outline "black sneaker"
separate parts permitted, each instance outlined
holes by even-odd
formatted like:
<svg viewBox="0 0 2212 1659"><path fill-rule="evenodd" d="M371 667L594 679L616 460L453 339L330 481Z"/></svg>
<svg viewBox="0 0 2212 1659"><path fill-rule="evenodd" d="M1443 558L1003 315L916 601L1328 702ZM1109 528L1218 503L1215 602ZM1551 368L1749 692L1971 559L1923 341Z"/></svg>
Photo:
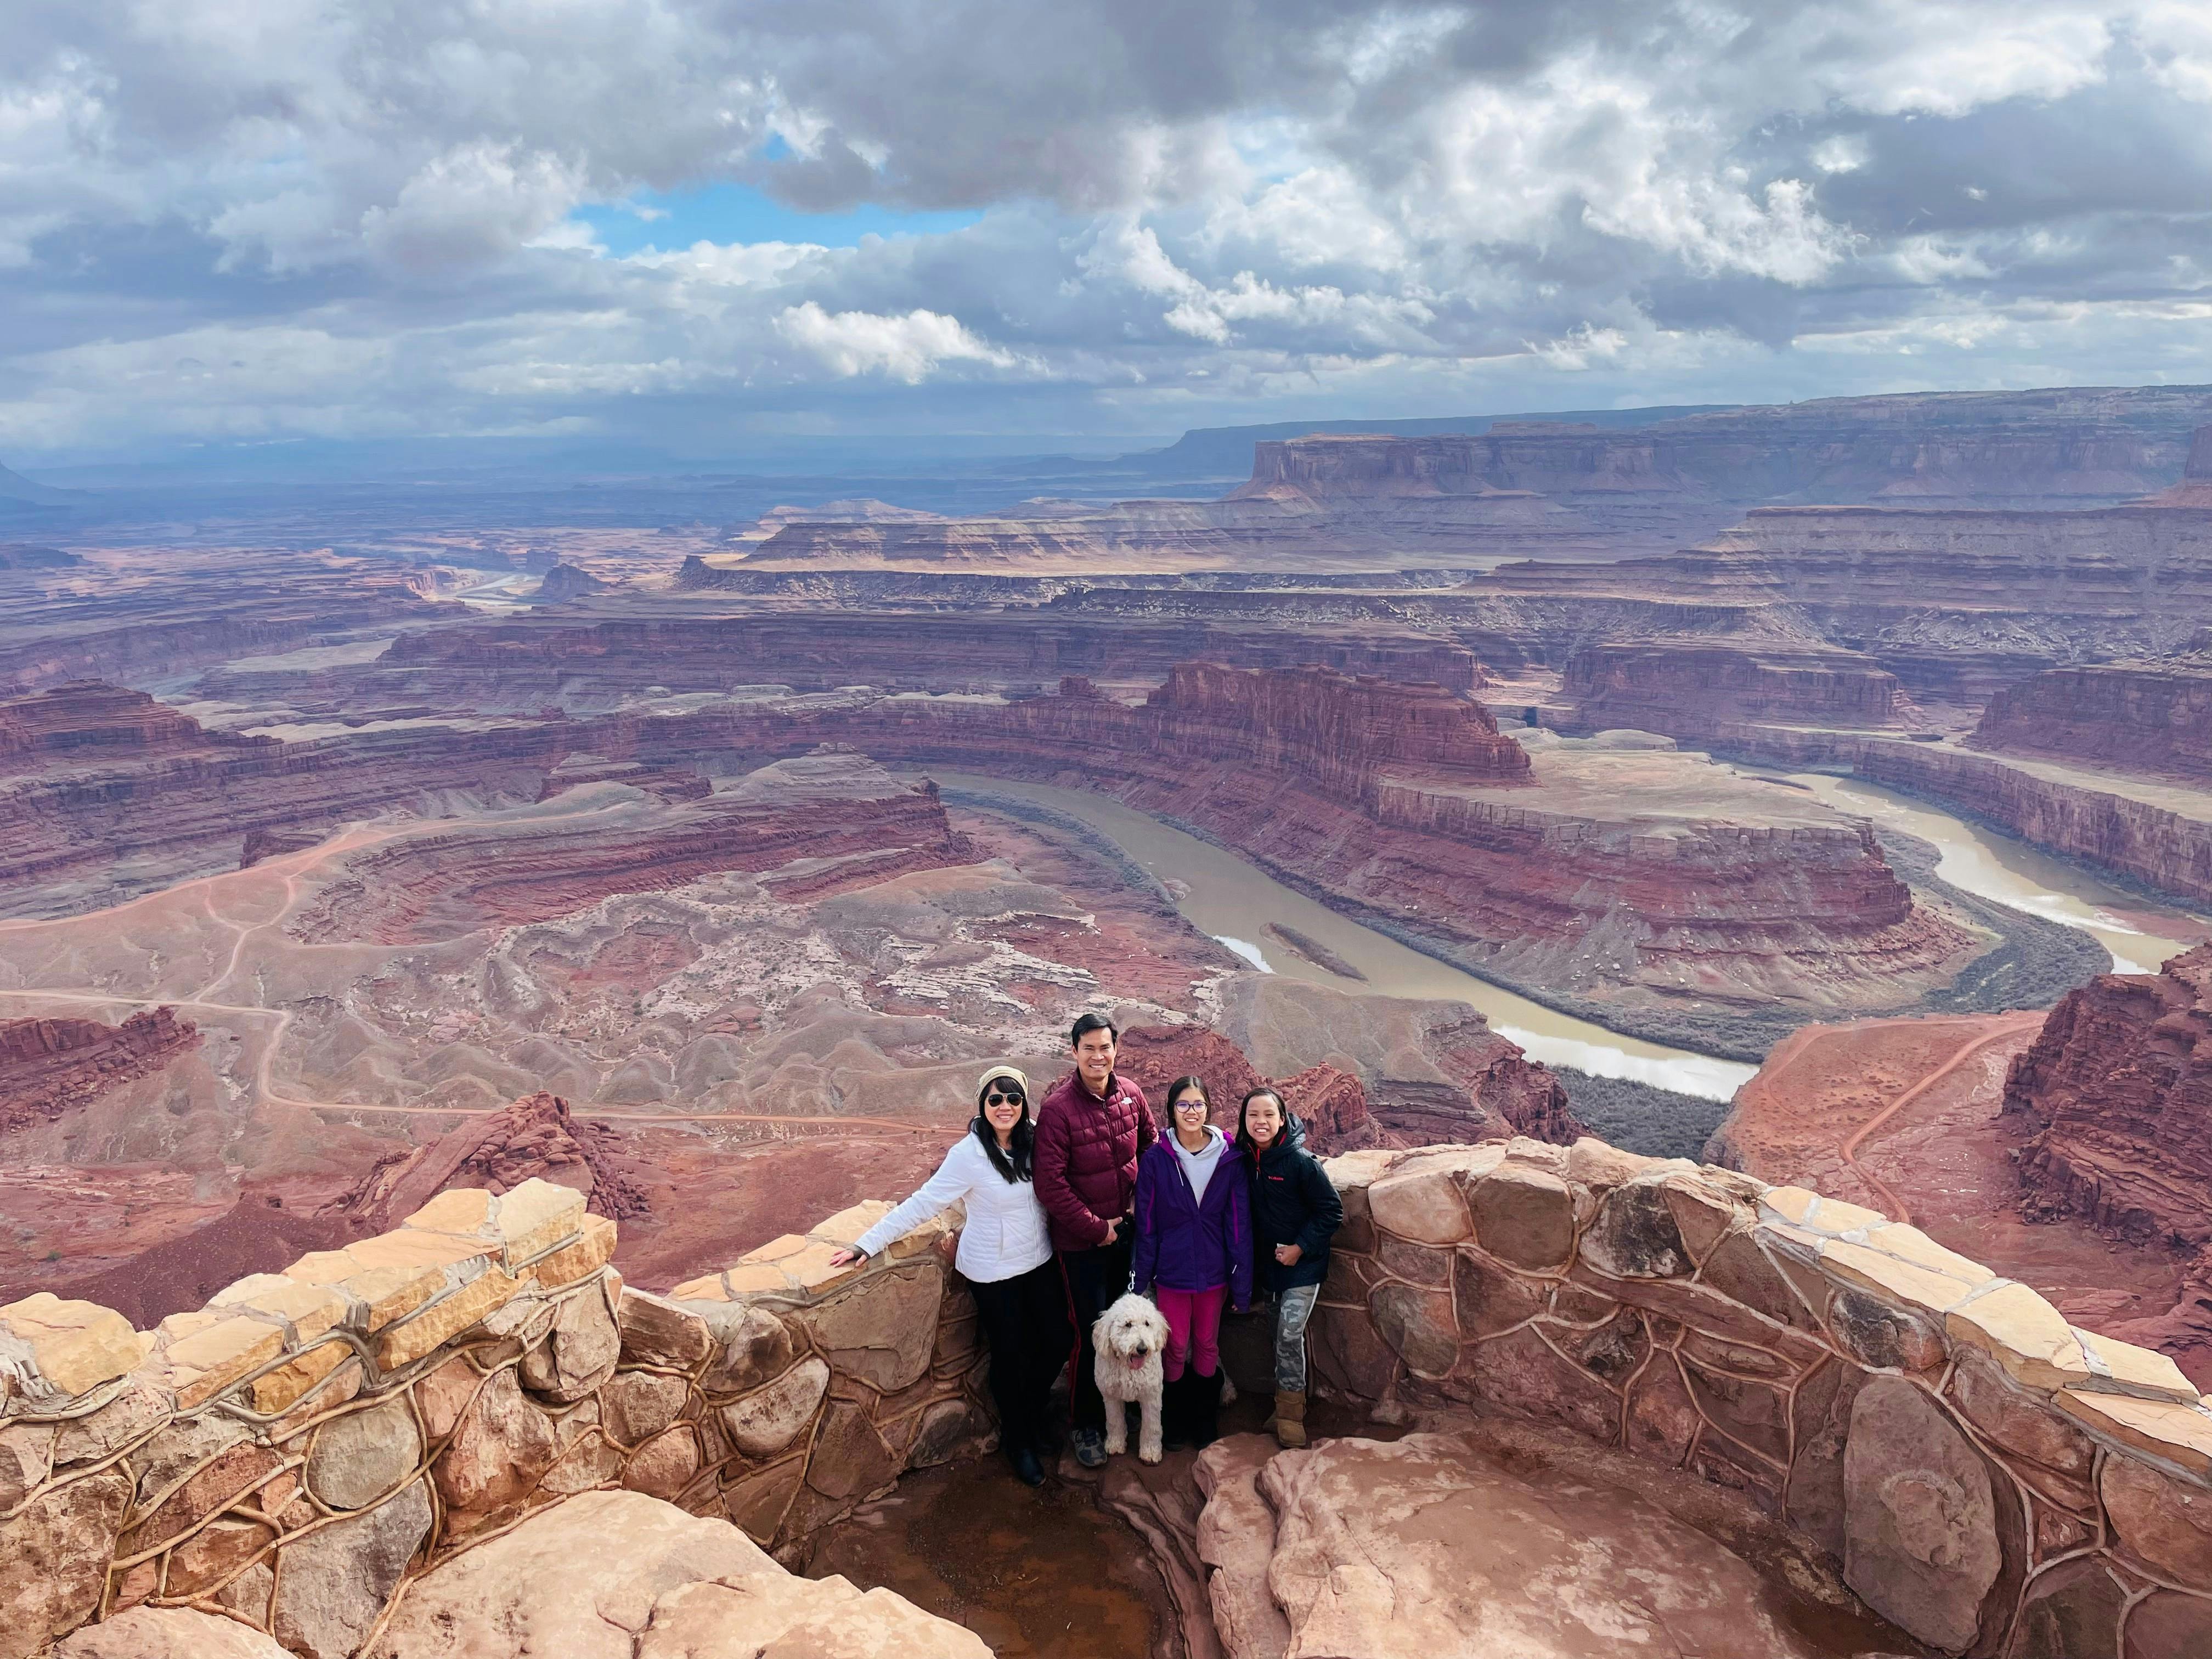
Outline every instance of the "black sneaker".
<svg viewBox="0 0 2212 1659"><path fill-rule="evenodd" d="M1108 1461L1103 1430L1077 1427L1073 1433L1073 1448L1079 1463L1085 1468L1102 1468Z"/></svg>
<svg viewBox="0 0 2212 1659"><path fill-rule="evenodd" d="M1035 1455L1027 1447L1017 1446L1010 1452L1010 1460L1015 1475L1025 1485L1032 1488L1040 1487L1044 1482L1044 1473Z"/></svg>

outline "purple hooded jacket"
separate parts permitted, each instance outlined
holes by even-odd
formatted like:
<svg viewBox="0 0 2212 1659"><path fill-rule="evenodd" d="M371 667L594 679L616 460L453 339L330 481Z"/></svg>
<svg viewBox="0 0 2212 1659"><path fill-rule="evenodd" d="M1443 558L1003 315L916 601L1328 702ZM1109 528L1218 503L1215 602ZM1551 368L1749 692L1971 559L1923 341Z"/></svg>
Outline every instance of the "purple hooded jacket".
<svg viewBox="0 0 2212 1659"><path fill-rule="evenodd" d="M1134 1200L1135 1237L1132 1285L1140 1293L1158 1285L1185 1291L1230 1285L1231 1306L1241 1311L1249 1305L1252 1293L1254 1244L1249 1210L1248 1159L1232 1143L1224 1147L1207 1182L1202 1204L1194 1199L1170 1137L1161 1136L1139 1158Z"/></svg>

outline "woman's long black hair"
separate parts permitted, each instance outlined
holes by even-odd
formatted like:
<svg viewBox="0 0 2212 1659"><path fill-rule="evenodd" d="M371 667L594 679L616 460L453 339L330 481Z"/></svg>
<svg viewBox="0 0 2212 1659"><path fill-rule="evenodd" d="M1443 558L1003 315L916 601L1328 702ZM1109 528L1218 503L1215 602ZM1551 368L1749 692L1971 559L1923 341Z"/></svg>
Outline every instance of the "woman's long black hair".
<svg viewBox="0 0 2212 1659"><path fill-rule="evenodd" d="M979 1088L976 1113L971 1122L971 1128L993 1166L1009 1184L1031 1180L1034 1132L1024 1090L1009 1078L995 1077ZM1000 1092L1017 1092L1023 1096L1025 1109L1011 1132L1011 1152L1000 1150L994 1130L983 1112L983 1097L995 1089Z"/></svg>

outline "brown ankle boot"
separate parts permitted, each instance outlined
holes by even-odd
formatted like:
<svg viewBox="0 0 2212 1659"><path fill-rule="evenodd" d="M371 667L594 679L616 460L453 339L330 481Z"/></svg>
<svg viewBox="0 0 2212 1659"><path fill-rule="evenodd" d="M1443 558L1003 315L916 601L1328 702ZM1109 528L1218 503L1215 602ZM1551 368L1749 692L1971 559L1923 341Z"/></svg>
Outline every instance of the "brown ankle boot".
<svg viewBox="0 0 2212 1659"><path fill-rule="evenodd" d="M1272 1425L1279 1446L1287 1449L1306 1448L1309 1442L1304 1422L1307 1398L1304 1392L1278 1391L1275 1396L1275 1410Z"/></svg>

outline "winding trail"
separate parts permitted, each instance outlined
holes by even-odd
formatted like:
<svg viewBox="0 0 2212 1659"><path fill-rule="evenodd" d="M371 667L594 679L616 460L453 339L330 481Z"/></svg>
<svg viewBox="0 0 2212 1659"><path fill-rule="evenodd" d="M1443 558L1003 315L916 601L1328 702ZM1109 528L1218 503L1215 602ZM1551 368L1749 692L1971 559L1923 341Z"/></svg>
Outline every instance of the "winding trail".
<svg viewBox="0 0 2212 1659"><path fill-rule="evenodd" d="M2047 1011L2020 1013L2008 1018L2003 1026L1966 1041L1867 1122L1837 1144L1837 1151L1845 1168L1882 1199L1884 1212L1893 1221L1910 1223L1913 1218L1909 1206L1895 1190L1857 1161L1856 1154L1864 1142L1937 1085L1973 1059L1981 1050L2040 1028L2047 1017Z"/></svg>

